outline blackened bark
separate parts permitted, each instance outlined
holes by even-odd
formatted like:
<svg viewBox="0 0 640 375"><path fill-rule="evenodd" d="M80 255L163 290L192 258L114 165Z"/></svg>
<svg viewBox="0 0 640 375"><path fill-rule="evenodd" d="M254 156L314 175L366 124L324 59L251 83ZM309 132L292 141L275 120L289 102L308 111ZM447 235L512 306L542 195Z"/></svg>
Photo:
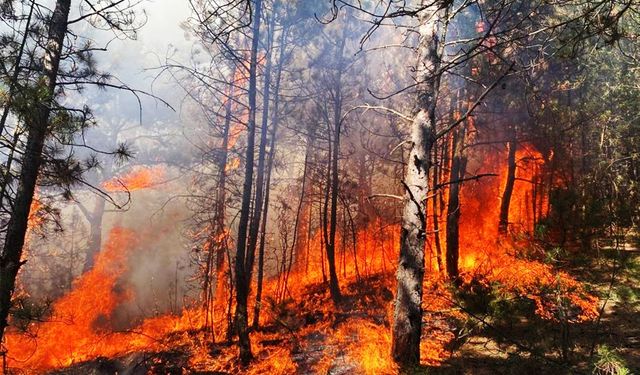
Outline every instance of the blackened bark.
<svg viewBox="0 0 640 375"><path fill-rule="evenodd" d="M499 218L499 225L498 227L500 236L508 233L509 214L510 204L515 183L516 171L516 156L517 148L516 133L515 128L512 131L512 135L511 139L508 143L508 167L507 176L501 202Z"/></svg>
<svg viewBox="0 0 640 375"><path fill-rule="evenodd" d="M320 207L322 228L323 234L321 242L321 257L322 269L323 283L327 281L325 266L325 253L326 255L329 241L329 204L330 198L331 176L331 168L327 167L325 188L324 193L323 203ZM328 125L328 160L332 160L332 147L330 125Z"/></svg>
<svg viewBox="0 0 640 375"><path fill-rule="evenodd" d="M50 23L45 53L43 61L43 76L41 82L45 90L45 94L40 102L36 104L33 115L25 120L28 133L26 148L19 177L19 183L14 202L13 210L9 220L4 244L0 258L0 343L8 323L8 317L17 274L22 264L21 258L27 230L30 211L39 172L43 160L42 155L44 145L49 128L50 109L54 101L56 84L64 40L67 30L67 24L71 0L57 0L55 8Z"/></svg>
<svg viewBox="0 0 640 375"><path fill-rule="evenodd" d="M215 341L214 323L215 313L215 294L221 295L217 291L222 284L225 258L229 249L227 245L227 232L225 224L226 206L226 193L227 167L229 152L229 142L231 125L233 113L234 88L235 67L230 72L231 81L228 88L228 92L225 105L225 116L221 149L221 153L217 163L218 171L218 184L216 191L215 214L213 220L213 229L208 251L205 267L203 287L205 318L205 326L210 326L213 340ZM228 324L227 338L230 338L231 326L232 325Z"/></svg>
<svg viewBox="0 0 640 375"><path fill-rule="evenodd" d="M344 66L344 57L343 57L346 39L346 26L343 26L343 33L336 49L336 60L337 64L333 97L333 106L334 112L333 121L334 129L331 164L331 206L329 236L326 248L329 272L329 286L332 299L335 305L340 302L341 296L335 262L337 218L337 209L339 189L339 171L338 164L340 152L340 145L342 122L342 107L343 103L342 82L342 77Z"/></svg>
<svg viewBox="0 0 640 375"><path fill-rule="evenodd" d="M96 195L94 208L87 217L90 225L90 236L87 245L87 250L82 272L84 273L92 269L97 255L101 251L102 235L102 225L106 202L104 198Z"/></svg>
<svg viewBox="0 0 640 375"><path fill-rule="evenodd" d="M252 196L254 160L256 124L257 63L262 4L262 0L255 0L253 6L252 42L249 69L249 86L248 90L249 108L247 143L245 167L245 176L243 186L243 193L240 214L235 265L236 297L236 309L235 318L239 340L239 352L240 360L243 365L248 365L253 358L249 334L247 303L251 278L252 257L247 252L247 234L248 230Z"/></svg>
<svg viewBox="0 0 640 375"><path fill-rule="evenodd" d="M438 201L438 194L434 193L432 196L432 215L434 235L434 242L435 246L438 271L443 271L442 251L442 247L440 237L439 212ZM438 186L440 176L440 172L443 168L438 165L438 156L437 141L433 146L433 186Z"/></svg>
<svg viewBox="0 0 640 375"><path fill-rule="evenodd" d="M449 193L447 208L446 245L446 268L449 279L456 283L458 282L459 271L458 267L459 251L459 222L461 210L460 200L459 196L466 167L466 159L464 147L466 129L464 124L454 131L452 139L452 151Z"/></svg>
<svg viewBox="0 0 640 375"><path fill-rule="evenodd" d="M420 345L422 326L422 310L423 280L425 263L426 215L426 204L429 182L430 153L435 140L435 110L440 76L439 71L441 59L441 23L451 2L423 0L422 4L425 8L419 15L418 36L419 34L416 86L416 101L410 135L411 146L404 184L405 188L405 201L402 219L400 253L397 274L397 287L392 334L392 355L395 361L402 366L408 367L418 365L420 358Z"/></svg>
<svg viewBox="0 0 640 375"><path fill-rule="evenodd" d="M217 248L215 252L215 269L218 277L223 270L226 250L226 246L220 246L227 243L226 238L227 229L225 224L226 208L226 197L227 167L229 156L229 145L231 126L233 115L233 104L235 91L234 88L237 83L232 80L229 86L229 95L225 104L225 118L223 130L222 151L218 166L219 170L219 174L217 190L215 222L215 233L217 244ZM235 78L235 67L231 72L230 76Z"/></svg>
<svg viewBox="0 0 640 375"><path fill-rule="evenodd" d="M287 35L287 29L283 29L280 40L280 48L276 70L276 78L274 88L274 105L272 117L272 128L267 165L264 203L263 214L260 226L260 241L259 246L256 295L256 302L254 307L253 328L258 330L261 305L264 273L264 260L266 236L266 228L269 210L270 192L270 185L276 149L276 140L279 121L279 93L283 67L285 46ZM271 21L271 32L274 33L275 16L276 3L274 6L274 14ZM269 95L265 92L265 109L268 104ZM267 76L272 68L267 66ZM266 121L263 121L263 126L266 126ZM267 86L266 90L270 90Z"/></svg>
<svg viewBox="0 0 640 375"><path fill-rule="evenodd" d="M247 250L247 269L249 281L251 279L257 246L263 207L264 204L266 149L268 141L268 134L270 94L272 62L271 56L272 32L267 30L269 40L267 44L266 65L264 74L263 101L260 141L258 153L258 162L256 170L256 191L252 217L250 221L250 226ZM268 28L273 29L275 17L275 14L273 14Z"/></svg>

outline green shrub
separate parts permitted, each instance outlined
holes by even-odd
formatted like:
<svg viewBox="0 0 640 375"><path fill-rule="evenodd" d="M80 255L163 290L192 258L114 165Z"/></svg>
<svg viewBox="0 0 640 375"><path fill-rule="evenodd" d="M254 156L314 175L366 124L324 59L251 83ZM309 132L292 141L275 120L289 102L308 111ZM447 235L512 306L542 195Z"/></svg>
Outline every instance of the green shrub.
<svg viewBox="0 0 640 375"><path fill-rule="evenodd" d="M605 345L602 345L597 348L596 359L593 366L593 374L602 375L627 375L631 374L630 370L628 369L624 360L616 352Z"/></svg>

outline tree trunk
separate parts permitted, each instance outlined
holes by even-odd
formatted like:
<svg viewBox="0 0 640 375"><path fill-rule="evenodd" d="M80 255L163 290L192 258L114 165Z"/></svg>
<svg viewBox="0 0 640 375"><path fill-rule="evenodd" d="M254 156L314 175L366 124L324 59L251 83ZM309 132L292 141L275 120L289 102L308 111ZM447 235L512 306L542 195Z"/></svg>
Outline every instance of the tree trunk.
<svg viewBox="0 0 640 375"><path fill-rule="evenodd" d="M275 21L275 14L273 14L269 23L267 48L263 87L263 108L262 112L260 141L258 155L258 164L256 170L257 174L256 179L256 191L252 217L250 221L250 228L247 249L247 270L249 273L249 281L251 278L255 257L264 201L265 183L264 185L265 175L266 149L268 141L268 123L269 111L272 62L271 56L272 36L270 29L273 29Z"/></svg>
<svg viewBox="0 0 640 375"><path fill-rule="evenodd" d="M253 358L249 334L247 303L251 278L252 257L247 248L247 236L252 196L256 123L257 63L261 17L262 0L255 0L253 8L252 42L249 69L249 87L248 91L249 111L245 174L239 224L235 268L236 278L236 310L235 317L239 340L239 352L240 360L243 365L248 365Z"/></svg>
<svg viewBox="0 0 640 375"><path fill-rule="evenodd" d="M343 33L336 50L337 68L335 80L336 87L333 93L334 116L333 117L334 131L331 164L331 207L329 235L326 250L329 269L329 286L332 299L335 305L340 302L341 296L335 262L337 218L337 212L339 180L339 173L338 164L340 152L340 145L342 121L342 106L343 102L342 91L342 75L344 67L344 57L343 57L346 39L346 26L343 26Z"/></svg>
<svg viewBox="0 0 640 375"><path fill-rule="evenodd" d="M439 215L438 198L437 190L432 196L432 215L434 235L433 235L435 247L437 264L439 273L443 270L442 249L440 235ZM443 165L438 165L438 154L437 141L433 146L433 177L432 182L434 187L439 185L440 172L443 168Z"/></svg>
<svg viewBox="0 0 640 375"><path fill-rule="evenodd" d="M282 31L280 42L280 48L276 70L276 80L274 88L274 110L272 114L272 130L267 165L265 189L266 189L263 212L261 223L258 262L257 279L256 302L254 307L253 328L258 330L261 305L264 273L264 259L266 236L266 228L269 210L270 192L270 185L276 148L276 140L279 121L279 93L281 80L284 55L284 47L287 35L287 29ZM279 2L274 5L274 13L271 21L270 32L274 33L275 15L276 8ZM268 105L269 95L265 91L265 109ZM272 67L268 66L266 75L269 76ZM266 127L266 121L263 120L263 126ZM270 53L268 63L270 66ZM272 48L272 42L268 48ZM265 90L270 90L267 86ZM266 111L264 116L266 117Z"/></svg>
<svg viewBox="0 0 640 375"><path fill-rule="evenodd" d="M233 105L236 70L234 66L230 73L231 81L228 88L228 92L225 105L225 118L223 128L223 134L220 157L218 161L218 183L216 194L215 211L212 225L213 229L211 235L205 267L203 287L205 318L205 326L210 325L213 340L215 341L214 325L216 298L222 296L218 288L222 285L225 257L228 251L227 240L227 234L225 222L226 208L226 193L227 167L229 152L229 142L232 118L233 116ZM228 331L227 337L231 336Z"/></svg>
<svg viewBox="0 0 640 375"><path fill-rule="evenodd" d="M419 365L422 321L422 303L426 230L426 202L429 185L430 152L435 141L435 110L440 76L439 71L442 52L440 42L442 21L450 2L423 0L422 5L426 7L419 15L418 32L419 36L416 85L416 99L410 133L411 148L405 178L405 200L402 218L400 251L397 275L397 286L392 333L392 355L395 361L402 366L409 367Z"/></svg>
<svg viewBox="0 0 640 375"><path fill-rule="evenodd" d="M102 225L106 202L104 198L100 196L96 196L95 205L93 210L87 218L89 220L90 228L90 237L87 246L86 258L83 267L83 273L88 271L93 267L97 254L101 251L102 233Z"/></svg>
<svg viewBox="0 0 640 375"><path fill-rule="evenodd" d="M321 215L322 234L323 234L321 242L321 254L322 270L323 282L327 281L325 266L325 254L328 253L329 233L329 204L330 198L331 176L331 169L328 165L326 172L326 180L323 203L320 207ZM332 147L330 125L328 125L328 160L332 160Z"/></svg>
<svg viewBox="0 0 640 375"><path fill-rule="evenodd" d="M24 51L29 34L31 25L31 21L35 4L35 0L31 2L30 10L27 17L23 36L16 58L15 67L9 82L7 97L0 120L0 135L2 135L4 131L9 112L10 112L12 101L16 90L21 69L20 68ZM6 184L6 180L2 182Z"/></svg>
<svg viewBox="0 0 640 375"><path fill-rule="evenodd" d="M516 132L515 127L512 130L511 138L508 143L508 168L506 181L502 197L499 218L499 235L506 235L508 231L510 203L515 183L516 171L516 155L517 147Z"/></svg>
<svg viewBox="0 0 640 375"><path fill-rule="evenodd" d="M64 40L67 30L67 24L71 0L58 0L51 18L43 63L43 76L41 82L45 89L45 94L40 102L36 103L32 117L26 119L28 134L27 143L19 178L19 182L14 202L14 206L9 220L4 244L0 258L0 343L2 340L4 332L7 325L12 296L15 286L15 282L19 269L23 263L21 258L27 230L30 211L39 172L43 160L42 153L49 126L50 109L54 101L56 83Z"/></svg>
<svg viewBox="0 0 640 375"><path fill-rule="evenodd" d="M447 274L450 280L457 284L459 273L458 265L459 253L459 223L461 206L459 196L466 167L466 158L464 148L466 128L462 123L459 128L454 131L452 139L453 144L452 149L451 170L450 175L449 194L447 208L446 247L446 264Z"/></svg>

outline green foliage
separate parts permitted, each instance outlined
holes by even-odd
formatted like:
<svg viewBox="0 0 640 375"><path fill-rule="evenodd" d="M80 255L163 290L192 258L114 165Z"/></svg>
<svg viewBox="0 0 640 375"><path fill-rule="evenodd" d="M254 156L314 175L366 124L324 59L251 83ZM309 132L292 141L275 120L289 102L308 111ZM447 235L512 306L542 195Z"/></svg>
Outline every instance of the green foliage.
<svg viewBox="0 0 640 375"><path fill-rule="evenodd" d="M618 355L616 351L611 349L605 345L602 345L597 348L596 358L593 364L593 374L600 375L627 375L632 373L628 368L623 358Z"/></svg>
<svg viewBox="0 0 640 375"><path fill-rule="evenodd" d="M458 296L460 301L464 306L466 310L474 314L490 316L492 320L502 325L511 326L522 316L533 316L535 307L530 300L517 295L509 291L502 285L496 282L488 284L475 277L470 283L462 285L458 292Z"/></svg>
<svg viewBox="0 0 640 375"><path fill-rule="evenodd" d="M563 248L559 247L555 247L550 250L546 252L545 253L545 257L544 259L545 263L549 264L553 264L557 263L561 259L566 256L566 252Z"/></svg>
<svg viewBox="0 0 640 375"><path fill-rule="evenodd" d="M537 239L542 240L540 239L545 239L549 231L549 227L547 222L545 220L541 220L537 222L534 228L534 238Z"/></svg>
<svg viewBox="0 0 640 375"><path fill-rule="evenodd" d="M620 302L624 304L631 304L636 303L640 300L640 296L639 291L626 285L621 285L616 288L616 294Z"/></svg>

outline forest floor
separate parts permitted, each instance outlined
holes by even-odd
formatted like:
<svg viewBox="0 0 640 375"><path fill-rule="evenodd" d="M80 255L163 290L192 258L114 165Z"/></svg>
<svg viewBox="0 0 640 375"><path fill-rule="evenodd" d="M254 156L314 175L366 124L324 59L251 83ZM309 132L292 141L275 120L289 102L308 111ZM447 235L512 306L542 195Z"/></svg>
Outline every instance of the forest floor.
<svg viewBox="0 0 640 375"><path fill-rule="evenodd" d="M567 361L562 361L559 348L561 344L561 327L522 317L513 316L508 319L488 317L491 327L481 324L468 336L463 344L440 366L432 369L429 373L438 374L592 374L598 355L598 347L604 345L624 359L631 374L640 374L640 252L637 244L627 244L616 250L613 246L603 247L599 256L570 257L571 261L563 265L563 269L582 282L591 292L599 297L601 317L596 321L570 327L567 341L570 348Z"/></svg>
<svg viewBox="0 0 640 375"><path fill-rule="evenodd" d="M526 306L515 301L494 309L474 309L462 298L461 304L442 311L427 311L424 339L431 345L425 349L432 358L424 366L408 372L423 374L592 374L594 361L598 358L598 348L604 345L624 359L631 373L640 373L640 253L637 246L626 246L617 250L611 246L602 246L598 256L566 256L560 267L582 282L591 293L598 295L601 317L596 321L565 326L540 319L526 312ZM374 274L344 285L345 298L339 309L333 309L325 285L318 284L307 287L302 298L271 305L268 309L270 323L252 336L257 360L249 369L239 369L236 362L237 349L234 344L209 345L204 332L190 331L162 338L168 350L158 353L134 353L118 358L101 358L55 372L55 374L212 374L261 373L334 374L383 374L392 369L388 359L393 274ZM425 299L440 299L437 291L425 290ZM564 360L561 354L562 344L569 349Z"/></svg>

